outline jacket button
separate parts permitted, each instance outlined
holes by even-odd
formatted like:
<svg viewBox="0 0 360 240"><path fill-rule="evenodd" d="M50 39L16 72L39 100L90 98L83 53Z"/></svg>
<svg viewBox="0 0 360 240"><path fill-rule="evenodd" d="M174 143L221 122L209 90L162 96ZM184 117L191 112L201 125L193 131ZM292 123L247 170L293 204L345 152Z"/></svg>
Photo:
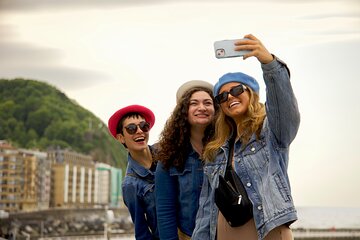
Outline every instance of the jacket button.
<svg viewBox="0 0 360 240"><path fill-rule="evenodd" d="M245 185L248 187L252 186L251 185L251 183L249 182Z"/></svg>
<svg viewBox="0 0 360 240"><path fill-rule="evenodd" d="M262 206L260 204L257 208L258 210L262 210Z"/></svg>
<svg viewBox="0 0 360 240"><path fill-rule="evenodd" d="M253 153L255 151L255 147L252 147L251 150Z"/></svg>

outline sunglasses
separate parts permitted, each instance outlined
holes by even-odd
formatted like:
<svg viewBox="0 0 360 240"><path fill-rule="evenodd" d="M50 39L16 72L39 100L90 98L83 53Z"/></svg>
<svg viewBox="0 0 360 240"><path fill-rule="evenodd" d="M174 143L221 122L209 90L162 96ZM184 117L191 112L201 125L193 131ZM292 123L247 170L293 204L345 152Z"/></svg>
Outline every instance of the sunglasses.
<svg viewBox="0 0 360 240"><path fill-rule="evenodd" d="M138 124L136 124L132 123L124 127L126 130L128 134L133 135L137 132L138 126L143 133L149 132L150 128L150 124L144 121L143 121Z"/></svg>
<svg viewBox="0 0 360 240"><path fill-rule="evenodd" d="M219 104L226 102L228 99L228 95L230 94L235 97L237 97L243 93L247 88L244 85L240 84L240 85L232 87L230 90L231 91L226 91L221 93L215 97L215 101Z"/></svg>

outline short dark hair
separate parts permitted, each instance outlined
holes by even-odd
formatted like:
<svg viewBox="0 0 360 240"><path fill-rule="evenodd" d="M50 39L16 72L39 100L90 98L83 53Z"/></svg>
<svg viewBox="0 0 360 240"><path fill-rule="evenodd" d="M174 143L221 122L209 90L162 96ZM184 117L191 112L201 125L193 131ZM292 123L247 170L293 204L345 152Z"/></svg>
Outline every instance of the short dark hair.
<svg viewBox="0 0 360 240"><path fill-rule="evenodd" d="M125 114L119 121L116 129L116 133L119 134L123 134L123 124L125 119L127 118L134 117L138 118L140 117L144 118L140 113L136 112L129 112Z"/></svg>

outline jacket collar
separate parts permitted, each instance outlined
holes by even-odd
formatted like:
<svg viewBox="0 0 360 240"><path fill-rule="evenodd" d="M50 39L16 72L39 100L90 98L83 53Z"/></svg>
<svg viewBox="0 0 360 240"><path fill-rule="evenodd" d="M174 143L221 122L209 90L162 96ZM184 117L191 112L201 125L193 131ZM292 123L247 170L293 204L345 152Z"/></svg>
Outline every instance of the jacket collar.
<svg viewBox="0 0 360 240"><path fill-rule="evenodd" d="M130 154L128 154L128 160L129 168L133 171L138 175L141 177L145 177L152 172L148 169L139 164L139 163L132 158ZM153 149L152 146L149 146L151 153L153 153Z"/></svg>

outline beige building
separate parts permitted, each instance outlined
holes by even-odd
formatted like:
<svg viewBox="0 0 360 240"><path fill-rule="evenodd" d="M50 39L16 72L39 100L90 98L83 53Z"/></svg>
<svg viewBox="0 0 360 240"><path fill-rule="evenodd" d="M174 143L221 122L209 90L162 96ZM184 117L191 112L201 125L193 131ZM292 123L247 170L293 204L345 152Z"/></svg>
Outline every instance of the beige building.
<svg viewBox="0 0 360 240"><path fill-rule="evenodd" d="M48 163L46 157L46 153L42 152L19 149L13 147L5 141L0 141L0 209L11 212L24 211L31 211L48 208L49 204L49 189L50 185L45 189L41 188L42 179L38 177L41 175L44 179L48 177L47 182L50 181L49 171L43 170L40 174L39 171L43 168L42 164Z"/></svg>
<svg viewBox="0 0 360 240"><path fill-rule="evenodd" d="M121 206L121 189L122 171L107 164L101 163L94 163L91 156L86 155L66 150L53 150L46 153L37 151L22 149L17 149L13 147L5 141L0 141L0 210L4 210L8 212L29 211L33 211L47 209L50 207L71 208L84 208L100 206L104 206L117 207Z"/></svg>
<svg viewBox="0 0 360 240"><path fill-rule="evenodd" d="M50 198L50 185L51 177L50 179L51 169L51 164L46 152L34 151L32 150L20 149L19 152L25 159L25 163L28 162L28 164L24 164L26 172L30 174L24 174L24 179L28 184L29 191L26 195L26 199L30 197L30 195L35 195L36 200L34 208L41 210L49 208ZM33 159L36 161L32 162L29 160Z"/></svg>
<svg viewBox="0 0 360 240"><path fill-rule="evenodd" d="M48 152L48 157L51 161L52 166L51 169L51 190L50 207L62 207L75 208L90 207L94 205L94 178L95 166L91 156L89 156L66 150L53 150Z"/></svg>
<svg viewBox="0 0 360 240"><path fill-rule="evenodd" d="M37 180L36 176L37 170L37 164L36 157L34 156L26 155L19 152L19 158L22 158L23 164L22 172L21 176L22 180L22 194L21 204L20 202L21 207L20 207L22 211L32 211L37 210Z"/></svg>

